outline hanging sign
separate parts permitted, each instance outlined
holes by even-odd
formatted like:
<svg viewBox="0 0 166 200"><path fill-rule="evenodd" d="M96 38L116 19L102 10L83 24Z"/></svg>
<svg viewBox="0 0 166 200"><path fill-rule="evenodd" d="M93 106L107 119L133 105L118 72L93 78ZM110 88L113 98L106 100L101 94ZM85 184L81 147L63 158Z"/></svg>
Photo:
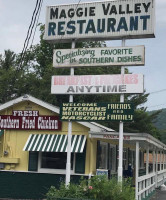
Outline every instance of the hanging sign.
<svg viewBox="0 0 166 200"><path fill-rule="evenodd" d="M118 0L116 1L106 1L87 3L62 5L52 6L48 6L46 10L46 15L45 32L44 39L50 41L59 42L71 42L71 39L84 40L104 40L128 38L143 38L154 37L154 26L155 0Z"/></svg>
<svg viewBox="0 0 166 200"><path fill-rule="evenodd" d="M133 105L129 103L62 103L60 107L60 120L65 121L69 120L78 121L131 121L133 120L133 116L134 110Z"/></svg>
<svg viewBox="0 0 166 200"><path fill-rule="evenodd" d="M143 81L143 75L141 74L127 74L123 75L119 74L121 75L93 75L69 76L71 75L65 76L52 76L51 91L52 94L103 94L111 94L132 93L142 93L144 92Z"/></svg>
<svg viewBox="0 0 166 200"><path fill-rule="evenodd" d="M103 135L103 138L106 139L119 139L119 135L113 135L109 134L107 135ZM123 139L124 140L130 140L130 136L125 136L124 134Z"/></svg>
<svg viewBox="0 0 166 200"><path fill-rule="evenodd" d="M30 110L26 111L17 110L13 111L13 115L0 115L0 129L7 129L26 130L55 130L53 131L60 130L61 128L61 121L59 121L59 117L57 116L41 116L39 115L39 111Z"/></svg>
<svg viewBox="0 0 166 200"><path fill-rule="evenodd" d="M144 46L137 46L135 47L122 47L102 48L87 48L89 49L84 48L80 49L58 49L54 51L53 58L53 66L57 68L68 67L81 67L102 66L123 66L144 65L145 55Z"/></svg>

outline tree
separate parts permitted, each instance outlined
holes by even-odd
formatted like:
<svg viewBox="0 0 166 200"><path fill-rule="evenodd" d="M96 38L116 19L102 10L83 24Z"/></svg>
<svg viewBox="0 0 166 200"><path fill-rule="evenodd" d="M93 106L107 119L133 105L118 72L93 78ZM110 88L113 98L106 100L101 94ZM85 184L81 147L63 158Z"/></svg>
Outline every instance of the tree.
<svg viewBox="0 0 166 200"><path fill-rule="evenodd" d="M13 51L9 50L5 50L4 55L0 55L0 91L1 96L0 97L0 103L3 103L11 99L16 96L17 91L16 84L17 86L18 76L20 74L16 73L16 55Z"/></svg>

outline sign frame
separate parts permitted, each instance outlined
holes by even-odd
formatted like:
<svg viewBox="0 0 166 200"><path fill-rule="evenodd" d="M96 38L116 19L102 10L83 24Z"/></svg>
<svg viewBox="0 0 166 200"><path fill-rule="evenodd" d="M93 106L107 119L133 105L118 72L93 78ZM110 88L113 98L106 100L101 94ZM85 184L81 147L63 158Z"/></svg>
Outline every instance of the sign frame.
<svg viewBox="0 0 166 200"><path fill-rule="evenodd" d="M101 102L103 103L62 103L60 106L60 120L63 121L69 121L67 120L76 121L89 121L87 122L94 121L120 121L129 122L133 121L134 109L134 105L130 103L105 103Z"/></svg>
<svg viewBox="0 0 166 200"><path fill-rule="evenodd" d="M155 38L155 0L148 0L148 2L145 0L127 0L123 1L117 0L119 1L104 1L88 2L77 4L60 5L52 6L47 6L46 11L45 31L44 35L44 39L50 42L58 43L71 42L71 40L76 39L79 41L98 40L107 40L128 39L151 38ZM100 13L100 16L97 14ZM146 6L143 5L146 4Z"/></svg>
<svg viewBox="0 0 166 200"><path fill-rule="evenodd" d="M78 94L90 94L88 95L95 94L114 94L135 93L133 94L139 93L143 93L144 91L144 87L143 74L123 74L125 75L119 74L114 75L85 75L77 76L79 75L69 76L71 75L63 76L52 76L51 85L51 94L66 94L68 95L73 94L77 95Z"/></svg>

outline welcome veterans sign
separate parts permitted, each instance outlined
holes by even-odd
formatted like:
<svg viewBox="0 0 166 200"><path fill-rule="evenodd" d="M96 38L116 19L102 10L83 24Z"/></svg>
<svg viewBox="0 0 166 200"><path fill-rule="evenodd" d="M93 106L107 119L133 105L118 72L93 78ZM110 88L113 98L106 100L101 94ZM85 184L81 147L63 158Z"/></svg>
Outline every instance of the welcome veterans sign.
<svg viewBox="0 0 166 200"><path fill-rule="evenodd" d="M46 12L45 34L44 37L45 40L57 42L69 42L73 39L82 40L101 40L129 38L143 38L154 37L154 24L155 0L119 0L117 1L105 1L89 3L75 4L62 5L54 6L48 6Z"/></svg>
<svg viewBox="0 0 166 200"><path fill-rule="evenodd" d="M143 75L141 74L127 74L123 75L119 74L121 75L85 75L77 76L79 75L73 76L69 76L71 75L65 76L52 76L51 91L52 94L110 94L131 93L143 93L144 89L143 84Z"/></svg>
<svg viewBox="0 0 166 200"><path fill-rule="evenodd" d="M124 47L104 48L93 48L83 49L85 48L79 49L59 49L54 51L53 60L53 66L57 68L68 67L86 67L97 66L117 66L128 65L126 66L137 65L144 65L144 60L145 55L144 46L137 46L135 47Z"/></svg>
<svg viewBox="0 0 166 200"><path fill-rule="evenodd" d="M129 103L62 103L60 107L60 120L64 121L68 120L79 121L131 121L133 120L133 116L134 110L133 105Z"/></svg>

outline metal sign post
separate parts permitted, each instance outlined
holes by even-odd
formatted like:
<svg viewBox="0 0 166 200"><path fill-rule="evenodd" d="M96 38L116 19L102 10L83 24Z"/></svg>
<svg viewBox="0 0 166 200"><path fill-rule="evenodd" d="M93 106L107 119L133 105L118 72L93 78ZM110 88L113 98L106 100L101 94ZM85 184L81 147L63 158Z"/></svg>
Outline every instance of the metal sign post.
<svg viewBox="0 0 166 200"><path fill-rule="evenodd" d="M123 123L124 122L120 121L119 126L119 159L118 174L118 181L121 182L122 182L123 172ZM121 94L120 97L120 103L123 103L124 101L124 94ZM123 65L121 68L121 74L124 75L125 73L125 68ZM122 41L122 45L124 48L125 44L125 39L123 39Z"/></svg>
<svg viewBox="0 0 166 200"><path fill-rule="evenodd" d="M68 141L67 152L67 156L66 171L66 184L67 186L70 182L70 178L71 162L71 144L72 128L72 121L69 120L68 125ZM69 102L72 103L73 101L73 95L69 95ZM74 68L71 68L70 70L70 74L71 76L74 75ZM74 49L75 47L75 40L72 40L72 47L70 48Z"/></svg>

